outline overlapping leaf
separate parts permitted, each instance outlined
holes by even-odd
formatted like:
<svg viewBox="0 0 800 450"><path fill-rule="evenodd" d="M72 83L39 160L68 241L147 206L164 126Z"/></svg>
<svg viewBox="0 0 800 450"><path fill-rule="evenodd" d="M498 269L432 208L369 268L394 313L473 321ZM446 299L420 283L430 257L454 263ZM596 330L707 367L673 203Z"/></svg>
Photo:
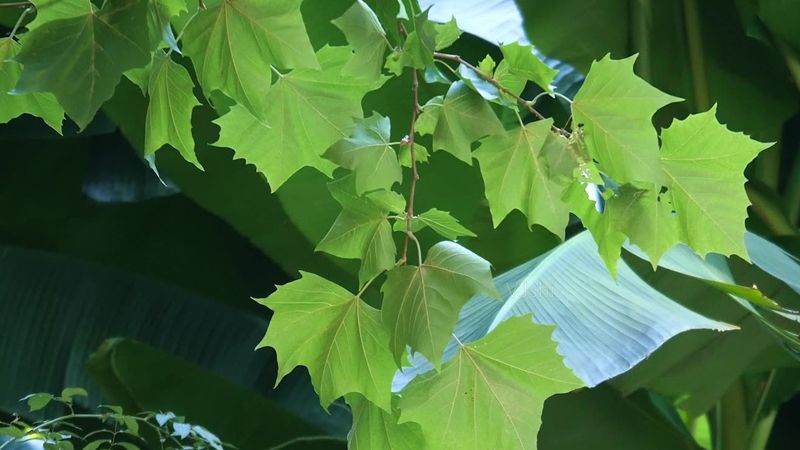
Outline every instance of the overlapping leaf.
<svg viewBox="0 0 800 450"><path fill-rule="evenodd" d="M390 119L375 113L371 117L364 119L356 119L356 125L350 137L340 140L325 152L325 157L341 166L354 171L357 195L365 192L380 189L390 190L393 184L401 182L402 178L402 170L395 152L390 143Z"/></svg>
<svg viewBox="0 0 800 450"><path fill-rule="evenodd" d="M444 150L452 154L466 163L471 164L471 143L484 136L504 133L503 126L492 110L488 103L477 93L472 90L462 81L457 81L451 85L445 97L438 96L432 99L425 105L423 114L421 114L417 123L417 132L423 135L428 134L433 134L433 151Z"/></svg>
<svg viewBox="0 0 800 450"><path fill-rule="evenodd" d="M353 413L353 426L348 438L348 450L373 450L377 449L392 450L417 450L426 448L420 425L413 423L398 424L399 413L393 404L391 413L381 409L358 394L348 394L345 398Z"/></svg>
<svg viewBox="0 0 800 450"><path fill-rule="evenodd" d="M257 347L271 346L275 349L278 361L278 382L299 365L306 366L322 403L326 407L343 394L360 393L384 411L391 411L391 381L396 369L387 347L388 333L381 323L379 312L345 289L314 274L301 272L302 278L279 287L277 291L265 299L257 301L275 311L265 337Z"/></svg>
<svg viewBox="0 0 800 450"><path fill-rule="evenodd" d="M0 123L5 123L24 114L30 114L41 118L52 128L61 134L64 112L52 94L33 92L20 95L9 94L16 84L22 71L22 66L16 62L10 61L20 52L20 45L13 38L0 38L0 103L2 107L0 111Z"/></svg>
<svg viewBox="0 0 800 450"><path fill-rule="evenodd" d="M537 439L545 400L556 394L568 392L584 385L564 364L556 349L557 345L551 338L553 327L534 324L529 315L509 319L484 338L474 343L462 345L454 357L444 365L440 373L429 372L412 381L403 393L400 405L402 422L424 423L423 432L430 450L475 449L531 450L537 448Z"/></svg>
<svg viewBox="0 0 800 450"><path fill-rule="evenodd" d="M169 48L180 53L175 36L170 23L170 19L178 15L183 11L187 11L187 5L185 0L148 0L148 13L147 20L150 37L151 49L157 49L163 41Z"/></svg>
<svg viewBox="0 0 800 450"><path fill-rule="evenodd" d="M320 68L307 35L300 10L301 0L221 0L216 2L206 2L207 9L199 12L196 18L187 25L184 37L184 52L192 59L201 85L207 94L217 89L247 108L254 115L262 120L269 120L266 109L270 102L266 95L272 80L272 66L283 68Z"/></svg>
<svg viewBox="0 0 800 450"><path fill-rule="evenodd" d="M365 77L376 82L381 76L381 69L384 63L384 55L388 46L386 34L376 14L361 0L357 0L342 16L332 21L345 35L355 54L353 58L343 69L343 74L353 76Z"/></svg>
<svg viewBox="0 0 800 450"><path fill-rule="evenodd" d="M178 150L183 157L197 167L202 169L194 150L195 146L191 130L192 111L195 106L199 106L200 102L194 97L193 90L194 85L187 70L160 50L155 53L152 71L149 77L148 89L150 98L147 112L145 134L145 154L151 154L167 144Z"/></svg>
<svg viewBox="0 0 800 450"><path fill-rule="evenodd" d="M83 14L60 20L51 20L36 28L26 36L24 48L14 59L23 65L23 69L15 93L52 92L66 112L82 129L86 127L102 104L112 96L123 72L130 69L145 66L150 60L147 28L140 25L146 20L147 4L138 0L120 0L107 3L99 12L92 12L85 8Z"/></svg>
<svg viewBox="0 0 800 450"><path fill-rule="evenodd" d="M531 81L535 83L547 92L552 92L552 83L554 78L558 71L549 67L536 56L533 52L533 46L527 45L521 45L517 42L509 44L502 45L501 50L510 73Z"/></svg>
<svg viewBox="0 0 800 450"><path fill-rule="evenodd" d="M429 251L424 263L419 266L400 266L388 272L387 279L382 288L384 303L381 310L383 322L390 331L390 347L398 364L409 345L414 352L422 353L438 368L441 364L443 353L456 323L462 306L473 296L480 293L500 298L492 282L489 263L475 254L455 243L446 241L434 245Z"/></svg>
<svg viewBox="0 0 800 450"><path fill-rule="evenodd" d="M493 224L496 228L512 210L517 209L527 216L529 225L540 224L563 239L564 231L569 219L569 206L561 200L562 185L550 178L547 156L550 152L563 154L568 152L566 140L554 135L550 130L553 121L550 119L531 123L508 132L504 135L494 135L481 140L481 146L475 151L474 156L479 162L492 215Z"/></svg>
<svg viewBox="0 0 800 450"><path fill-rule="evenodd" d="M411 226L411 231L415 233L420 230L429 227L441 236L451 240L456 240L458 237L465 236L475 237L476 235L458 222L458 220L451 216L449 212L443 211L433 208L412 219ZM394 230L405 232L407 227L405 221L397 220L394 225Z"/></svg>
<svg viewBox="0 0 800 450"><path fill-rule="evenodd" d="M93 3L82 0L32 0L36 11L36 18L31 23L27 25L28 30L31 31L46 23L60 19L66 19L80 17L97 10Z"/></svg>
<svg viewBox="0 0 800 450"><path fill-rule="evenodd" d="M273 191L277 190L290 176L303 167L313 167L330 176L336 166L321 156L331 145L343 138L348 137L354 125L354 119L362 117L361 100L367 92L380 86L364 78L342 77L340 72L353 56L349 47L324 47L317 54L322 70L298 69L281 76L266 96L265 121L259 120L241 106L234 106L230 112L215 122L221 127L220 140L213 145L228 147L234 149L236 158L241 158L265 175Z"/></svg>
<svg viewBox="0 0 800 450"><path fill-rule="evenodd" d="M743 134L731 132L716 120L716 106L709 111L694 115L682 121L676 121L662 133L663 143L661 153L662 164L667 178L668 196L677 215L681 239L701 257L711 252L727 255L737 255L748 260L744 243L745 223L749 201L744 189L744 169L759 153L771 145L752 140Z"/></svg>
<svg viewBox="0 0 800 450"><path fill-rule="evenodd" d="M328 184L331 194L341 204L343 209L327 234L317 246L317 250L343 258L362 260L359 276L360 286L383 271L393 268L395 261L396 249L392 236L392 230L388 220L388 211L369 199L357 195L353 176L349 176Z"/></svg>
<svg viewBox="0 0 800 450"><path fill-rule="evenodd" d="M633 73L633 67L636 56L620 60L613 60L607 56L600 61L594 63L572 105L573 122L583 128L584 138L589 155L598 161L605 173L618 183L637 181L657 183L665 181L659 160L658 137L651 121L654 113L664 105L682 100L655 89Z"/></svg>

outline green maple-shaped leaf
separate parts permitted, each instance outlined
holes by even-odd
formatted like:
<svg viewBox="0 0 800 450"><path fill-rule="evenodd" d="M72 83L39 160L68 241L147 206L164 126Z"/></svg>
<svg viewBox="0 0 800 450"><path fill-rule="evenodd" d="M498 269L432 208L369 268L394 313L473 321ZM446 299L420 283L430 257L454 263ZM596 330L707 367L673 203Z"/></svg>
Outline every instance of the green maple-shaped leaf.
<svg viewBox="0 0 800 450"><path fill-rule="evenodd" d="M452 16L449 22L442 24L435 24L434 27L436 31L435 38L435 50L441 50L450 46L461 36L462 32L458 26L457 22L454 16Z"/></svg>
<svg viewBox="0 0 800 450"><path fill-rule="evenodd" d="M344 397L353 412L353 425L348 437L348 450L418 450L426 448L421 429L418 424L412 423L398 424L399 414L393 402L391 413L385 411L358 394L349 394Z"/></svg>
<svg viewBox="0 0 800 450"><path fill-rule="evenodd" d="M345 35L354 52L354 58L343 68L343 74L354 76L366 77L376 82L381 76L381 69L384 62L384 55L388 46L386 34L378 18L368 5L361 0L357 0L342 16L332 21Z"/></svg>
<svg viewBox="0 0 800 450"><path fill-rule="evenodd" d="M180 53L175 36L170 23L170 19L178 15L183 11L188 10L185 0L148 0L148 26L151 45L151 49L157 49L163 41L172 50Z"/></svg>
<svg viewBox="0 0 800 450"><path fill-rule="evenodd" d="M374 112L371 117L364 119L355 119L355 127L350 136L337 142L327 150L324 156L328 159L341 166L354 171L357 195L365 192L380 189L390 190L394 183L400 183L402 179L402 169L398 161L397 154L390 144L390 136L391 128L389 119Z"/></svg>
<svg viewBox="0 0 800 450"><path fill-rule="evenodd" d="M442 236L451 240L455 240L461 236L466 236L475 237L476 235L459 223L458 220L451 216L449 212L443 211L433 208L412 219L411 226L411 231L415 233L420 230L429 227ZM393 229L396 231L406 232L406 222L399 220L395 222Z"/></svg>
<svg viewBox="0 0 800 450"><path fill-rule="evenodd" d="M533 52L533 46L527 45L521 45L517 42L500 46L509 72L520 77L531 81L535 83L547 92L552 92L552 88L551 84L558 71L549 67L538 58Z"/></svg>
<svg viewBox="0 0 800 450"><path fill-rule="evenodd" d="M307 35L300 10L302 0L222 0L214 2L205 2L208 9L201 11L186 28L183 39L185 54L191 58L201 85L207 94L217 89L243 106L259 119L269 120L265 111L270 102L267 96L272 78L272 66L283 68L319 68L314 52Z"/></svg>
<svg viewBox="0 0 800 450"><path fill-rule="evenodd" d="M438 96L433 98L425 105L424 110L417 121L416 130L422 135L433 134L433 151L444 150L452 154L461 160L471 165L472 156L471 143L484 136L495 134L504 134L504 129L501 123L484 98L479 94L472 90L462 81L457 81L451 85L445 97Z"/></svg>
<svg viewBox="0 0 800 450"><path fill-rule="evenodd" d="M268 298L257 301L275 311L266 334L257 348L268 346L275 349L278 362L278 382L298 366L306 366L324 408L344 394L359 393L386 411L391 411L391 384L396 368L387 347L389 333L382 325L379 312L345 289L314 274L301 272L301 279L281 286Z"/></svg>
<svg viewBox="0 0 800 450"><path fill-rule="evenodd" d="M383 190L371 192L365 195L366 198L378 207L384 210L399 214L404 213L406 206L406 201L404 197L396 192Z"/></svg>
<svg viewBox="0 0 800 450"><path fill-rule="evenodd" d="M535 450L545 400L551 396L580 388L584 384L562 363L563 357L557 353L557 343L551 339L553 327L534 324L530 315L510 318L481 340L461 346L455 356L445 364L440 373L432 371L416 378L402 391L400 423L412 422L421 423L428 450L479 450L492 449L515 450Z"/></svg>
<svg viewBox="0 0 800 450"><path fill-rule="evenodd" d="M352 175L330 183L329 188L333 197L340 203L343 209L326 235L318 245L316 249L342 258L363 260L359 273L359 281L361 286L376 275L393 267L395 263L396 249L388 219L388 210L380 207L374 201L356 194L354 179Z"/></svg>
<svg viewBox="0 0 800 450"><path fill-rule="evenodd" d="M382 314L383 323L390 331L390 347L399 366L407 345L415 352L422 353L438 370L446 346L457 321L462 306L473 296L480 293L499 298L492 281L490 263L456 243L445 241L436 244L429 251L424 263L419 266L400 266L388 272L386 281L381 289L384 295Z"/></svg>
<svg viewBox="0 0 800 450"><path fill-rule="evenodd" d="M54 20L74 18L83 16L97 10L92 3L85 0L32 0L36 11L36 16L34 20L25 27L31 32L38 27Z"/></svg>
<svg viewBox="0 0 800 450"><path fill-rule="evenodd" d="M656 183L665 181L659 159L658 138L651 119L657 110L668 104L683 100L659 91L633 73L636 56L616 61L607 56L600 61L594 63L572 105L573 122L582 127L587 151L591 157L598 161L605 173L618 183L622 184L632 181L639 181Z"/></svg>
<svg viewBox="0 0 800 450"><path fill-rule="evenodd" d="M194 150L195 146L191 128L192 109L196 106L200 106L200 102L195 98L193 91L194 85L188 72L184 67L174 61L162 51L158 50L155 54L152 71L149 78L148 88L150 99L147 112L145 134L145 154L151 154L168 144L177 149L184 158L202 170L202 166L198 161Z"/></svg>
<svg viewBox="0 0 800 450"><path fill-rule="evenodd" d="M139 0L119 0L108 3L97 12L85 10L82 15L65 19L49 21L31 31L26 37L24 47L15 60L23 65L23 70L15 90L16 93L41 92L52 92L66 112L82 129L86 127L102 104L112 96L123 72L130 69L145 66L150 60L149 44L146 27L141 26L146 20L147 4Z"/></svg>
<svg viewBox="0 0 800 450"><path fill-rule="evenodd" d="M512 210L517 209L527 217L529 225L540 224L563 239L565 228L569 220L569 206L560 199L563 189L561 184L550 177L547 153L568 154L566 140L553 134L550 130L552 119L531 123L507 132L505 135L494 135L481 140L481 145L473 154L479 162L495 228Z"/></svg>
<svg viewBox="0 0 800 450"><path fill-rule="evenodd" d="M667 180L668 196L676 213L681 239L698 254L703 257L710 252L726 255L738 255L747 260L748 256L744 243L745 223L749 201L744 188L745 178L744 169L759 153L772 145L755 141L743 134L732 132L716 120L716 106L709 111L690 116L685 120L675 122L662 132L661 160Z"/></svg>
<svg viewBox="0 0 800 450"><path fill-rule="evenodd" d="M400 151L398 157L401 166L412 168L412 162L410 145L406 144L401 144ZM415 142L414 144L414 148L416 160L417 163L427 162L430 155L427 149L423 146Z"/></svg>
<svg viewBox="0 0 800 450"><path fill-rule="evenodd" d="M404 43L402 50L403 55L402 60L405 65L419 69L423 69L427 66L433 67L435 63L433 54L436 47L436 37L438 32L435 23L428 20L430 8L413 18L413 30L409 32L408 36Z"/></svg>
<svg viewBox="0 0 800 450"><path fill-rule="evenodd" d="M285 75L281 75L266 97L265 121L257 119L241 106L234 106L229 113L215 121L221 128L219 141L213 145L232 148L235 152L235 157L243 159L265 175L273 191L277 190L290 176L305 166L314 167L330 177L336 165L320 156L333 144L349 136L354 124L354 119L362 117L361 100L367 92L380 86L363 78L341 76L342 69L352 57L349 47L326 47L319 50L317 54L322 70L306 69L296 69Z"/></svg>
<svg viewBox="0 0 800 450"><path fill-rule="evenodd" d="M20 52L20 46L13 38L0 38L0 106L0 123L5 123L24 114L30 114L41 118L61 135L64 112L52 94L32 92L19 95L14 95L7 93L14 89L22 71L22 66L16 62L10 61Z"/></svg>

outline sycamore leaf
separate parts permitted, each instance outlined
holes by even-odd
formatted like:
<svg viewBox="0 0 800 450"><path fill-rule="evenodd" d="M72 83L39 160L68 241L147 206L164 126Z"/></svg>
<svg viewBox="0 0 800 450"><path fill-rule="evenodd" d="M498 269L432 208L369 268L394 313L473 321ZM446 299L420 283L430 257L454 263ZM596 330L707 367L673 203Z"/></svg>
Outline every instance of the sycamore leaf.
<svg viewBox="0 0 800 450"><path fill-rule="evenodd" d="M458 69L458 73L461 78L469 87L482 96L485 100L497 103L513 109L518 109L518 104L517 99L507 93L502 91L469 68L460 65ZM525 87L527 79L512 72L506 60L502 60L496 69L492 68L494 73L493 78L504 88L516 95L519 95Z"/></svg>
<svg viewBox="0 0 800 450"><path fill-rule="evenodd" d="M345 35L354 52L354 56L351 60L343 69L343 74L353 76L366 77L374 82L381 78L381 68L384 62L384 55L388 46L386 34L378 18L368 5L361 0L357 0L342 16L332 21Z"/></svg>
<svg viewBox="0 0 800 450"><path fill-rule="evenodd" d="M191 130L192 109L196 106L200 106L200 102L195 98L193 91L194 85L188 72L184 67L173 61L167 54L160 50L155 53L152 72L149 77L148 88L150 99L147 112L145 134L145 154L151 154L168 144L177 149L184 158L202 170L194 150L195 146Z"/></svg>
<svg viewBox="0 0 800 450"><path fill-rule="evenodd" d="M599 255L605 263L612 277L616 280L617 272L617 264L621 254L621 249L627 238L625 234L620 231L619 219L613 215L620 209L605 209L602 213L598 211L597 203L591 199L586 191L587 185L578 181L573 181L564 192L562 199L570 205L570 211L578 217L591 234L597 244Z"/></svg>
<svg viewBox="0 0 800 450"><path fill-rule="evenodd" d="M512 210L517 209L527 217L529 226L540 224L564 240L564 231L569 219L569 206L560 199L564 187L549 176L548 153L568 154L566 140L553 134L550 130L553 120L549 120L533 122L510 131L505 135L492 135L480 141L481 145L473 154L479 162L494 226L497 227Z"/></svg>
<svg viewBox="0 0 800 450"><path fill-rule="evenodd" d="M485 58L478 64L478 69L485 74L491 77L493 75L496 64L491 55L487 54Z"/></svg>
<svg viewBox="0 0 800 450"><path fill-rule="evenodd" d="M399 414L393 402L391 412L384 411L358 394L347 394L345 399L351 409L353 416L353 425L348 437L348 450L418 450L426 448L425 443L420 426L415 423L408 423L398 424Z"/></svg>
<svg viewBox="0 0 800 450"><path fill-rule="evenodd" d="M547 92L552 92L552 88L551 84L558 71L549 67L538 58L533 52L533 46L525 45L521 45L517 42L501 46L501 50L510 73L517 76L531 81L535 83ZM505 86L500 79L501 85Z"/></svg>
<svg viewBox="0 0 800 450"><path fill-rule="evenodd" d="M275 311L265 336L257 348L268 346L275 348L279 367L277 382L301 364L307 368L322 404L326 408L336 399L346 394L359 393L385 411L391 411L391 384L396 368L387 347L389 333L382 325L379 312L345 289L314 274L301 272L301 279L281 286L268 298L257 301Z"/></svg>
<svg viewBox="0 0 800 450"><path fill-rule="evenodd" d="M434 29L436 30L435 39L435 50L439 51L452 45L461 36L462 32L459 28L456 20L454 16L452 16L449 22L442 24L435 24Z"/></svg>
<svg viewBox="0 0 800 450"><path fill-rule="evenodd" d="M360 287L373 277L393 267L395 263L396 249L388 219L388 210L377 206L375 202L357 195L353 176L348 176L328 184L332 195L343 208L329 231L315 249L343 258L361 259L362 263L359 273Z"/></svg>
<svg viewBox="0 0 800 450"><path fill-rule="evenodd" d="M402 58L404 65L424 70L426 66L432 67L435 65L433 53L436 47L436 37L438 32L435 23L428 20L429 9L414 17L414 29L410 31L402 49L403 56Z"/></svg>
<svg viewBox="0 0 800 450"><path fill-rule="evenodd" d="M362 117L361 100L367 92L380 86L363 78L341 77L342 67L353 57L349 47L326 47L319 50L317 55L323 70L296 69L285 75L281 75L266 97L266 122L258 119L241 106L234 106L229 113L215 121L221 128L219 141L213 145L234 149L235 157L243 159L265 175L273 191L277 190L290 176L305 166L314 167L330 177L336 166L321 156L331 145L343 138L348 137L354 125L354 119Z"/></svg>
<svg viewBox="0 0 800 450"><path fill-rule="evenodd" d="M477 93L472 90L462 81L457 81L451 85L445 97L437 96L430 100L424 107L424 111L418 119L416 129L420 135L433 134L433 151L444 150L452 154L461 160L471 165L472 161L471 143L481 137L493 134L504 134L504 129L501 123L487 102Z"/></svg>
<svg viewBox="0 0 800 450"><path fill-rule="evenodd" d="M85 0L31 0L35 7L36 13L35 19L25 27L30 31L32 31L42 25L55 20L80 17L96 11L96 7L92 3Z"/></svg>
<svg viewBox="0 0 800 450"><path fill-rule="evenodd" d="M201 85L207 94L217 89L248 109L252 114L260 119L270 121L265 110L270 103L267 96L272 78L272 66L283 68L320 68L306 33L300 9L302 0L221 0L216 7L207 1L208 9L201 11L186 28L183 40L185 54L191 58Z"/></svg>
<svg viewBox="0 0 800 450"><path fill-rule="evenodd" d="M678 120L662 132L661 160L667 178L668 196L676 213L681 239L701 257L711 252L727 255L737 255L748 261L747 251L744 244L745 222L749 201L744 188L745 178L744 169L759 153L772 145L755 141L743 134L732 132L716 120L716 106L707 112L693 115L682 121Z"/></svg>
<svg viewBox="0 0 800 450"><path fill-rule="evenodd" d="M365 192L380 189L390 190L395 183L400 183L402 179L402 169L398 161L397 155L390 144L390 119L374 112L371 117L364 119L356 119L354 128L350 136L337 142L327 150L324 156L335 163L354 172L356 187L356 191L359 196Z"/></svg>
<svg viewBox="0 0 800 450"><path fill-rule="evenodd" d="M401 166L412 168L412 163L411 156L410 145L406 144L401 144L400 151L398 157ZM417 163L427 162L429 157L429 150L420 144L415 142L414 145L415 155Z"/></svg>
<svg viewBox="0 0 800 450"><path fill-rule="evenodd" d="M375 205L384 210L398 214L401 214L405 212L406 205L406 201L404 197L396 192L383 190L368 193L364 196Z"/></svg>
<svg viewBox="0 0 800 450"><path fill-rule="evenodd" d="M459 223L449 212L437 210L433 208L412 219L411 226L411 231L415 233L424 228L429 227L442 236L451 240L455 240L461 236L466 236L475 237L476 235ZM394 231L406 232L406 225L405 221L398 220L393 227Z"/></svg>
<svg viewBox="0 0 800 450"><path fill-rule="evenodd" d="M584 140L589 156L598 161L603 171L619 184L635 181L658 183L665 180L659 159L658 138L651 119L657 110L668 104L683 100L659 91L634 74L633 69L636 56L620 60L613 60L607 56L600 61L593 63L584 83L572 104L573 122L583 129Z"/></svg>
<svg viewBox="0 0 800 450"><path fill-rule="evenodd" d="M170 19L178 15L183 11L188 11L187 5L185 0L148 0L148 15L147 17L151 48L155 50L160 46L162 42L175 52L181 53L170 23Z"/></svg>
<svg viewBox="0 0 800 450"><path fill-rule="evenodd" d="M52 92L68 115L84 130L102 104L112 96L123 72L133 68L145 66L150 60L149 44L146 27L140 26L146 20L147 4L138 0L119 0L106 3L105 7L96 12L85 11L83 15L47 22L31 31L25 38L25 45L15 59L24 66L14 93L43 92Z"/></svg>
<svg viewBox="0 0 800 450"><path fill-rule="evenodd" d="M22 66L16 62L10 61L20 52L20 46L13 38L0 38L0 106L0 123L5 123L24 114L29 114L42 118L46 123L60 134L62 133L62 124L64 117L64 112L52 94L32 92L19 95L8 94L16 85L22 71Z"/></svg>
<svg viewBox="0 0 800 450"><path fill-rule="evenodd" d="M436 244L429 251L424 263L420 267L408 266L397 267L388 272L386 281L382 287L384 302L381 310L383 322L390 331L390 346L398 366L408 344L414 352L422 353L438 370L441 364L443 353L457 321L462 306L473 296L480 293L499 299L499 295L493 285L489 262L454 242L445 241Z"/></svg>
<svg viewBox="0 0 800 450"><path fill-rule="evenodd" d="M411 422L424 423L423 432L429 450L477 450L492 449L515 450L535 450L545 401L548 397L581 388L583 384L563 363L563 358L557 351L558 344L552 340L553 327L535 324L529 315L510 318L481 340L461 346L453 358L447 362L439 373L431 371L414 379L403 391L400 403L401 423Z"/></svg>

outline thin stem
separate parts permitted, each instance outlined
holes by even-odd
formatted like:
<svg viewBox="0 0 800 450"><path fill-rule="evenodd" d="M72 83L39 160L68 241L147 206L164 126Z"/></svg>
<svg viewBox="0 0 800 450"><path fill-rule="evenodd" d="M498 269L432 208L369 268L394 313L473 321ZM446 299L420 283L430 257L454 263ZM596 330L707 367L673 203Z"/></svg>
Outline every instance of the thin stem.
<svg viewBox="0 0 800 450"><path fill-rule="evenodd" d="M684 0L684 9L686 28L689 50L690 65L694 91L696 112L707 111L710 107L710 101L708 91L704 61L701 25L699 16L697 0Z"/></svg>
<svg viewBox="0 0 800 450"><path fill-rule="evenodd" d="M417 70L413 68L412 73L412 81L413 101L411 123L408 139L408 143L410 151L412 174L412 181L407 210L406 215L406 236L401 259L404 265L407 261L408 246L410 239L414 238L419 248L419 243L413 235L411 231L411 225L413 217L413 212L417 181L419 180L415 147L415 129L417 117L421 110L419 103L419 84ZM398 26L400 33L405 39L409 36L402 21L398 21ZM422 262L420 250L420 263Z"/></svg>
<svg viewBox="0 0 800 450"><path fill-rule="evenodd" d="M760 396L759 401L753 415L747 431L748 449L756 450L760 444L759 439L756 439L756 429L761 423L763 418L760 417L762 412L777 372L774 368L770 373L764 387L763 391Z"/></svg>
<svg viewBox="0 0 800 450"><path fill-rule="evenodd" d="M423 260L421 247L420 243L416 237L411 231L407 231L407 238L411 239L415 242L417 250L418 256L418 265L422 265L423 264Z"/></svg>
<svg viewBox="0 0 800 450"><path fill-rule="evenodd" d="M307 442L327 441L340 442L347 442L347 440L339 437L333 436L308 436L304 437L298 437L277 445L265 450L280 450L291 446L298 443Z"/></svg>
<svg viewBox="0 0 800 450"><path fill-rule="evenodd" d="M10 3L0 3L0 8L27 8L32 6L34 5L30 2L14 2Z"/></svg>
<svg viewBox="0 0 800 450"><path fill-rule="evenodd" d="M505 87L492 77L487 75L471 64L463 59L458 55L434 52L434 57L453 61L466 67L494 86L499 90L514 98L519 103L525 107L540 120L545 120L546 118L540 113L527 101ZM555 132L563 135L568 138L571 135L567 131L551 125L551 129Z"/></svg>
<svg viewBox="0 0 800 450"><path fill-rule="evenodd" d="M27 7L21 14L11 32L9 36L9 39L13 39L22 23L24 19L33 9L32 7Z"/></svg>

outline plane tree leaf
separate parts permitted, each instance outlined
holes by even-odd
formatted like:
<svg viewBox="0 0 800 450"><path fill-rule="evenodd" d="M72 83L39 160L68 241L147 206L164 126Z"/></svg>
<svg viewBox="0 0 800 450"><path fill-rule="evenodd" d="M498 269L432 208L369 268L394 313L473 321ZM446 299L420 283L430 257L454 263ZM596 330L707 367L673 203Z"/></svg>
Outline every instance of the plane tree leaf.
<svg viewBox="0 0 800 450"><path fill-rule="evenodd" d="M80 17L93 12L97 9L93 3L82 0L32 0L36 11L36 18L26 26L30 32L31 31L46 23L60 19L66 19Z"/></svg>
<svg viewBox="0 0 800 450"><path fill-rule="evenodd" d="M20 44L11 38L0 38L0 103L2 107L0 111L0 123L5 123L24 114L29 114L41 118L52 128L61 134L64 112L54 96L50 93L31 92L19 95L9 94L17 83L22 71L22 66L11 60L20 52Z"/></svg>
<svg viewBox="0 0 800 450"><path fill-rule="evenodd" d="M572 104L573 123L582 128L586 148L590 156L599 162L602 170L617 183L636 181L659 183L665 181L659 158L658 137L651 121L656 111L664 106L682 100L657 90L633 73L636 56L614 61L607 56L601 60L593 63L584 83Z"/></svg>
<svg viewBox="0 0 800 450"><path fill-rule="evenodd" d="M438 96L433 98L425 105L417 123L416 131L422 135L433 134L433 151L444 150L452 154L459 159L471 165L472 158L471 143L484 136L504 133L503 126L487 102L477 93L472 90L462 81L457 81L451 85L445 97Z"/></svg>
<svg viewBox="0 0 800 450"><path fill-rule="evenodd" d="M234 152L234 157L243 159L265 175L273 191L277 190L289 177L303 167L311 166L330 177L336 166L320 156L334 143L349 136L354 126L354 119L363 117L361 101L365 94L380 86L363 78L341 77L342 68L353 58L349 47L329 47L325 46L317 54L322 70L298 69L281 76L266 96L265 121L259 119L240 106L234 106L229 113L215 121L221 128L219 140L213 145L232 148Z"/></svg>
<svg viewBox="0 0 800 450"><path fill-rule="evenodd" d="M145 154L151 154L168 144L178 150L183 157L197 167L203 169L196 156L191 122L193 107L201 105L193 93L194 84L187 70L183 66L173 61L165 52L159 50L155 54L152 71L149 76L148 89L150 99L147 111L145 133Z"/></svg>
<svg viewBox="0 0 800 450"><path fill-rule="evenodd" d="M481 340L461 346L455 356L444 365L439 373L431 371L412 381L403 391L400 407L402 423L411 422L424 423L423 432L430 450L459 448L475 450L489 448L516 450L536 449L545 400L554 395L572 391L585 385L562 362L563 357L557 351L557 343L552 340L553 327L534 324L529 315L509 319Z"/></svg>
<svg viewBox="0 0 800 450"><path fill-rule="evenodd" d="M531 81L535 83L547 92L552 92L552 83L558 71L549 67L536 56L533 52L533 46L527 45L520 45L518 41L500 47L509 71L510 73Z"/></svg>
<svg viewBox="0 0 800 450"><path fill-rule="evenodd" d="M715 107L707 112L693 115L682 121L676 121L662 133L661 161L667 178L668 196L676 213L681 240L702 257L711 252L727 255L737 255L747 260L748 256L744 241L747 208L750 204L744 188L745 178L744 169L759 153L772 145L754 141L743 134L732 132L717 121Z"/></svg>
<svg viewBox="0 0 800 450"><path fill-rule="evenodd" d="M463 236L476 237L476 235L462 225L448 212L433 208L411 219L411 231L415 233L420 230L429 227L441 236L451 240L455 240L459 237ZM399 220L394 223L394 231L406 232L406 221Z"/></svg>
<svg viewBox="0 0 800 450"><path fill-rule="evenodd" d="M275 313L265 336L257 348L268 346L275 348L278 361L278 382L298 366L306 366L323 405L326 409L334 400L346 394L359 393L386 412L391 412L391 382L396 369L388 348L388 332L381 323L379 311L366 304L358 295L354 295L338 285L313 274L302 272L300 279L279 287L275 293L258 302L272 309Z"/></svg>
<svg viewBox="0 0 800 450"><path fill-rule="evenodd" d="M437 368L441 365L442 356L458 318L462 306L473 296L480 293L497 298L498 294L492 282L490 267L487 261L456 243L445 241L432 246L423 264L417 267L408 265L395 268L388 272L386 281L381 290L384 295L384 302L381 310L383 322L390 331L390 346L398 366L408 346L415 352L423 353Z"/></svg>
<svg viewBox="0 0 800 450"><path fill-rule="evenodd" d="M456 19L453 15L450 21L442 24L435 24L434 27L436 31L435 40L435 50L441 50L451 46L461 36L462 32L458 26Z"/></svg>
<svg viewBox="0 0 800 450"><path fill-rule="evenodd" d="M360 285L384 271L392 268L395 264L396 248L392 236L392 230L388 220L388 211L375 202L357 195L353 176L349 176L328 184L330 192L343 209L326 235L315 249L343 258L362 260L359 276Z"/></svg>
<svg viewBox="0 0 800 450"><path fill-rule="evenodd" d="M342 74L363 77L376 81L381 77L381 70L385 60L384 56L388 45L388 40L379 19L369 6L361 0L357 0L342 16L332 21L345 35L354 52L354 58L344 66Z"/></svg>
<svg viewBox="0 0 800 450"><path fill-rule="evenodd" d="M25 44L15 60L24 66L14 93L51 92L70 117L84 130L102 104L112 96L124 71L145 66L150 60L147 29L139 25L145 22L147 4L138 0L120 0L106 3L98 12L84 10L83 14L65 19L49 21L31 31L25 38Z"/></svg>
<svg viewBox="0 0 800 450"><path fill-rule="evenodd" d="M383 190L371 192L365 195L366 198L378 207L397 214L404 214L406 207L406 201L404 197L396 192Z"/></svg>
<svg viewBox="0 0 800 450"><path fill-rule="evenodd" d="M214 90L218 90L245 107L259 119L268 120L267 106L271 103L267 95L272 79L272 66L283 68L320 68L307 35L300 10L301 0L221 0L207 3L207 9L200 12L186 27L184 38L184 53L192 59L201 85L208 96Z"/></svg>
<svg viewBox="0 0 800 450"><path fill-rule="evenodd" d="M353 426L348 438L348 450L372 450L376 449L395 450L417 450L426 448L424 439L420 426L415 423L406 423L398 424L399 414L394 401L391 412L385 411L358 394L347 394L345 398L353 413ZM393 400L398 400L395 396Z"/></svg>
<svg viewBox="0 0 800 450"><path fill-rule="evenodd" d="M187 5L185 0L148 0L148 15L147 17L151 48L156 49L164 43L172 50L181 53L169 19L179 15L182 11L188 11Z"/></svg>
<svg viewBox="0 0 800 450"><path fill-rule="evenodd" d="M327 150L324 156L328 159L341 166L354 171L357 195L365 192L381 189L389 190L396 183L402 182L402 170L397 155L390 142L390 121L388 117L383 117L376 112L371 117L364 119L355 119L355 126L350 137L340 140Z"/></svg>
<svg viewBox="0 0 800 450"><path fill-rule="evenodd" d="M555 135L549 130L553 123L552 119L530 123L512 130L503 135L493 135L481 140L481 145L473 154L479 162L494 226L497 227L514 208L527 216L529 226L540 224L563 240L565 228L569 220L569 205L561 201L562 185L551 179L547 157L548 152L568 153L566 140Z"/></svg>

